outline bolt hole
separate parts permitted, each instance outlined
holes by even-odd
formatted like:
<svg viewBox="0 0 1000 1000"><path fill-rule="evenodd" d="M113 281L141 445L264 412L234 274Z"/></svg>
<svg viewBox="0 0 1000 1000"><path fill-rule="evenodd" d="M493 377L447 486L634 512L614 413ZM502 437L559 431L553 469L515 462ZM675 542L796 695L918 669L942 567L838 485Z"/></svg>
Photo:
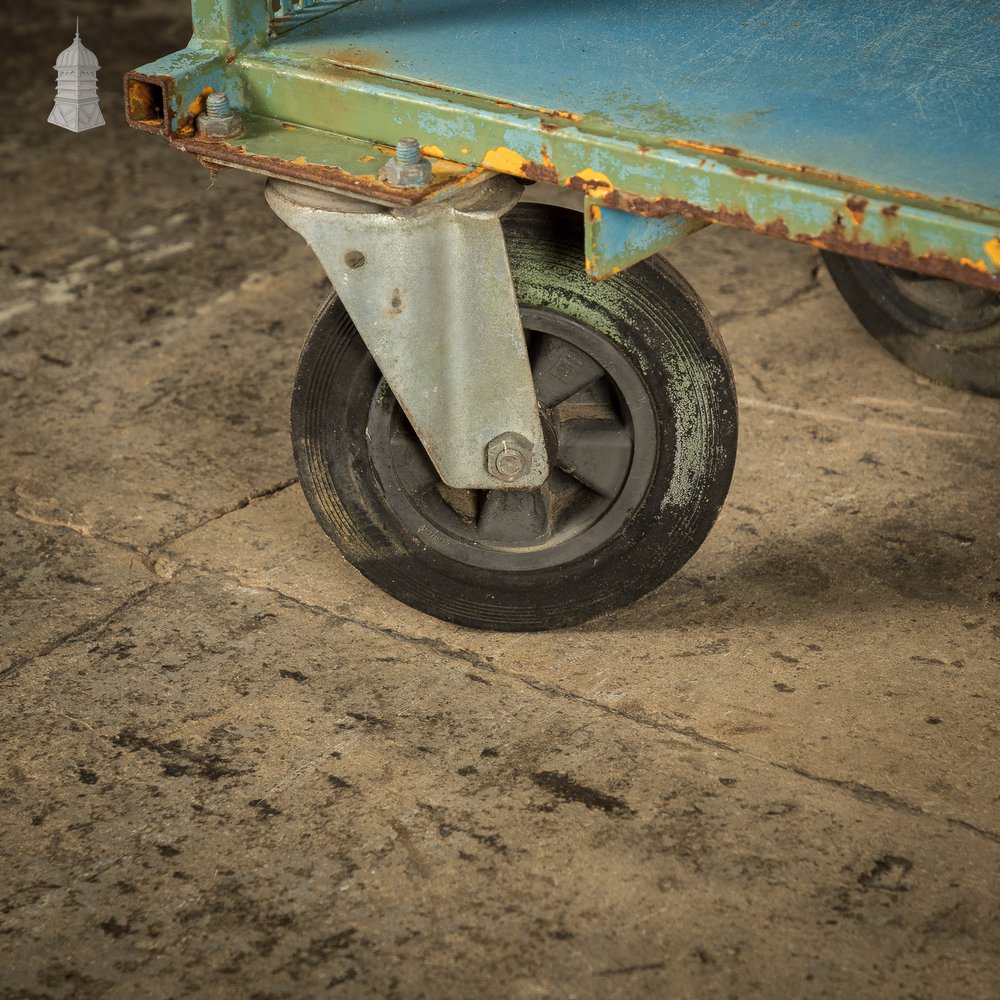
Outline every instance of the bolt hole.
<svg viewBox="0 0 1000 1000"><path fill-rule="evenodd" d="M365 266L366 262L366 258L364 254L357 250L351 250L344 254L344 261L348 268L353 269L359 269Z"/></svg>

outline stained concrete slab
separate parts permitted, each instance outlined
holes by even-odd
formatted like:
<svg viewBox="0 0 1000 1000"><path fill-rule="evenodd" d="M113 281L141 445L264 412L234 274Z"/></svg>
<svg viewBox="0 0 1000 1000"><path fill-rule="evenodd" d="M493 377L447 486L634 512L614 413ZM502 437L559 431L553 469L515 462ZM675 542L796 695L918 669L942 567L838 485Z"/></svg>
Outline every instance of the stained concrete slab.
<svg viewBox="0 0 1000 1000"><path fill-rule="evenodd" d="M150 564L139 553L103 540L83 538L61 525L38 524L0 510L0 677L16 671L22 664L71 635L93 626L158 582Z"/></svg>
<svg viewBox="0 0 1000 1000"><path fill-rule="evenodd" d="M67 523L93 534L144 547L189 529L245 498L266 492L294 476L287 447L287 403L297 350L308 323L329 289L321 270L304 245L279 222L263 201L263 179L230 171L216 178L192 158L170 154L162 140L129 129L120 110L119 81L126 70L185 43L190 36L190 5L148 1L131 6L49 4L46 19L14 14L10 33L0 42L6 81L19 87L19 99L6 108L0 146L4 208L0 237L0 454L18 459L4 468L2 484L30 518ZM75 16L102 62L100 77L107 126L78 135L45 124L54 79L53 58L71 39ZM73 420L67 424L61 402L73 398Z"/></svg>
<svg viewBox="0 0 1000 1000"><path fill-rule="evenodd" d="M1000 651L1000 537L993 514L1000 447L1000 409L995 402L930 385L897 364L860 332L811 251L720 230L693 241L683 270L717 297L744 402L740 456L728 504L706 545L676 578L636 606L580 628L542 636L493 635L449 626L397 605L344 564L325 541L295 486L180 539L165 550L164 566L189 563L335 611L474 651L500 666L640 717L656 719L834 781L855 782L935 812L990 829L1000 829L1000 778L985 762L996 754ZM762 396L749 373L778 370L771 357L797 365L804 403L795 401L792 369L774 375L780 389ZM769 263L744 299L739 279L750 255ZM780 298L782 275L793 277L793 291ZM843 343L857 345L860 358L850 364Z"/></svg>
<svg viewBox="0 0 1000 1000"><path fill-rule="evenodd" d="M15 705L3 783L6 899L2 930L6 996L371 996L739 996L948 995L987 997L1000 932L993 889L997 843L966 828L854 796L739 753L717 750L642 721L508 677L481 662L296 605L276 595L185 573L91 636L64 643L7 690Z"/></svg>
<svg viewBox="0 0 1000 1000"><path fill-rule="evenodd" d="M716 314L732 356L743 410L740 455L730 500L706 545L676 578L630 609L558 635L477 634L429 619L382 595L343 561L312 519L296 482L285 428L296 349L327 290L318 264L262 203L260 179L207 172L109 113L119 73L187 40L187 3L84 4L84 34L99 38L107 127L77 136L46 126L53 59L77 10L54 0L44 19L20 13L0 40L4 68L22 98L6 107L0 162L5 199L0 248L0 997L663 997L995 997L1000 857L997 666L1000 661L1000 536L995 517L1000 405L927 383L890 359L856 324L810 249L710 228L670 254Z"/></svg>

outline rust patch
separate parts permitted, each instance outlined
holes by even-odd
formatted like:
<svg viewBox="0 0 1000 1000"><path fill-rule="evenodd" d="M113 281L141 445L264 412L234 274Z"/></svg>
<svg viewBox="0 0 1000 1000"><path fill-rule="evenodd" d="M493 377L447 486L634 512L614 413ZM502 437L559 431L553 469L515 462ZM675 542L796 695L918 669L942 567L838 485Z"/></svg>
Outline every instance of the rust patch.
<svg viewBox="0 0 1000 1000"><path fill-rule="evenodd" d="M477 168L458 176L451 174L435 175L427 188L406 189L389 186L371 175L353 175L340 168L306 162L303 157L293 161L280 158L248 153L244 147L175 136L170 138L170 145L178 150L195 155L204 166L212 170L232 166L271 176L308 183L370 198L386 204L405 206L417 204L435 196L443 190L468 183L480 177L484 171Z"/></svg>
<svg viewBox="0 0 1000 1000"><path fill-rule="evenodd" d="M846 207L855 224L860 225L863 223L866 211L869 203L869 199L855 195L847 199L846 203Z"/></svg>
<svg viewBox="0 0 1000 1000"><path fill-rule="evenodd" d="M786 223L781 219L775 219L769 223L756 227L756 231L766 235L787 239L789 235L789 229Z"/></svg>
<svg viewBox="0 0 1000 1000"><path fill-rule="evenodd" d="M559 178L558 173L546 147L542 145L541 152L541 164L527 160L522 169L523 175L530 180L553 184L559 184Z"/></svg>
<svg viewBox="0 0 1000 1000"><path fill-rule="evenodd" d="M680 215L748 230L759 234L789 239L835 252L981 287L994 291L1000 290L1000 275L984 272L971 261L967 263L932 254L917 255L905 241L889 246L866 243L847 236L843 218L838 214L836 222L828 229L818 234L797 233L793 236L782 218L759 224L746 212L722 206L714 210L709 210L682 200L669 198L647 199L614 190L605 192L602 202L609 207L653 218ZM569 185L585 191L587 186L573 177Z"/></svg>
<svg viewBox="0 0 1000 1000"><path fill-rule="evenodd" d="M764 227L758 227L750 215L743 211L735 211L723 206L716 210L709 210L680 199L666 198L648 199L614 190L607 193L603 200L608 207L652 218L662 218L675 215L680 215L754 231L763 231ZM569 185L581 190L588 189L574 177Z"/></svg>
<svg viewBox="0 0 1000 1000"><path fill-rule="evenodd" d="M972 261L955 261L949 258L933 254L915 254L908 242L904 240L890 246L863 243L854 238L846 238L843 225L836 225L818 235L798 234L794 236L795 241L846 255L872 260L878 263L973 285L993 290L1000 289L1000 276L979 270Z"/></svg>
<svg viewBox="0 0 1000 1000"><path fill-rule="evenodd" d="M559 184L559 177L555 167L550 163L545 163L539 164L531 161L527 161L522 170L523 176L528 179L545 183L555 184Z"/></svg>
<svg viewBox="0 0 1000 1000"><path fill-rule="evenodd" d="M898 215L900 208L899 204L891 204L883 207L881 210L881 214L887 218L891 219L895 219Z"/></svg>
<svg viewBox="0 0 1000 1000"><path fill-rule="evenodd" d="M734 166L729 169L736 175L745 178L750 178L758 176L758 172L753 170Z"/></svg>
<svg viewBox="0 0 1000 1000"><path fill-rule="evenodd" d="M560 131L564 126L552 123L544 122L540 126L541 130L548 133L552 133Z"/></svg>
<svg viewBox="0 0 1000 1000"><path fill-rule="evenodd" d="M615 188L609 178L604 174L588 168L575 174L566 181L566 186L606 201L612 207L616 207L611 204L610 198L616 194Z"/></svg>
<svg viewBox="0 0 1000 1000"><path fill-rule="evenodd" d="M583 120L582 116L568 111L560 110L538 109L540 114L550 117L563 119L571 121L575 123Z"/></svg>
<svg viewBox="0 0 1000 1000"><path fill-rule="evenodd" d="M325 58L336 65L362 69L384 70L390 65L391 60L386 53L372 50L358 49L345 49L341 50L335 50L326 54Z"/></svg>
<svg viewBox="0 0 1000 1000"><path fill-rule="evenodd" d="M690 140L674 139L667 144L671 146L689 149L714 156L719 156L738 157L742 156L742 150L736 147L728 146L719 146L697 142Z"/></svg>
<svg viewBox="0 0 1000 1000"><path fill-rule="evenodd" d="M755 169L759 173L767 173L775 180L780 180L783 173L797 175L813 180L819 180L849 192L853 190L867 190L880 200L893 197L917 203L933 204L933 200L926 195L905 189L875 184L850 175L826 170L810 165L791 164L748 153L737 147L712 145L691 140L671 139L665 143L670 148L693 151L715 157L728 157L742 160L742 169ZM976 207L990 209L990 206L980 205Z"/></svg>
<svg viewBox="0 0 1000 1000"><path fill-rule="evenodd" d="M149 76L129 71L123 78L126 118L129 125L137 130L160 134L170 135L171 125L171 101L173 94L173 78L168 76Z"/></svg>

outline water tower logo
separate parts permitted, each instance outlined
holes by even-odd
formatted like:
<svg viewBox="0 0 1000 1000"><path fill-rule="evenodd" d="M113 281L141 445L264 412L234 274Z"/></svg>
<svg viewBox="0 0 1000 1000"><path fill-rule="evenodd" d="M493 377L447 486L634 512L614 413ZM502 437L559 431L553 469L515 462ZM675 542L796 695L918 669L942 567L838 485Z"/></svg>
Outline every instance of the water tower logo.
<svg viewBox="0 0 1000 1000"><path fill-rule="evenodd" d="M100 109L97 88L97 72L100 67L96 56L82 44L79 33L79 21L73 43L59 55L54 67L57 72L57 92L53 108L48 118L49 123L77 132L103 126L105 122Z"/></svg>

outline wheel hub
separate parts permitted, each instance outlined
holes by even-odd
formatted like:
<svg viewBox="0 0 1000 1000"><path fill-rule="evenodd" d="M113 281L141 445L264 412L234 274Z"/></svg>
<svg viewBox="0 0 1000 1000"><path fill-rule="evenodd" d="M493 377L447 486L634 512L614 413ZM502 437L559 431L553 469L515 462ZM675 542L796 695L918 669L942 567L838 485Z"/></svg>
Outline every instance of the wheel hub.
<svg viewBox="0 0 1000 1000"><path fill-rule="evenodd" d="M388 389L378 392L370 414L368 433L370 455L387 500L396 514L430 546L469 563L520 572L534 565L552 565L580 557L621 528L645 491L659 452L655 418L642 380L616 346L595 332L559 313L524 308L522 313L549 467L549 476L540 488L518 490L514 484L525 468L530 467L530 442L510 433L497 436L487 448L486 466L499 483L495 490L461 490L447 486L441 480Z"/></svg>

